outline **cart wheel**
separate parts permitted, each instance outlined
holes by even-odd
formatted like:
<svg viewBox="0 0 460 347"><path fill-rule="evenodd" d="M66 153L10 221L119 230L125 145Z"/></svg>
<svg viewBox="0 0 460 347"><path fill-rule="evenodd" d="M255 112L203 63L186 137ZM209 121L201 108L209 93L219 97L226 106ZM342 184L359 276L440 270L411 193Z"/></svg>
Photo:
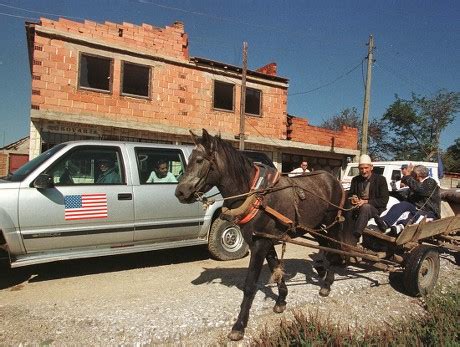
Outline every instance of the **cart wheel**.
<svg viewBox="0 0 460 347"><path fill-rule="evenodd" d="M438 278L440 266L439 254L437 250L431 247L424 245L420 245L413 249L411 253L409 254L405 264L404 273L404 285L408 293L413 296L425 295L431 292L435 286Z"/></svg>

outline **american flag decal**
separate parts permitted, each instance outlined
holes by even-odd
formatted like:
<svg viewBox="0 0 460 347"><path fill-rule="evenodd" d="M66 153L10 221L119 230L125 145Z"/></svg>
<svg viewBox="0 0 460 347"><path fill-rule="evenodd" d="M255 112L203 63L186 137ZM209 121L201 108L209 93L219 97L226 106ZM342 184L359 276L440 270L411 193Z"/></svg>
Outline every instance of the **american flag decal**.
<svg viewBox="0 0 460 347"><path fill-rule="evenodd" d="M107 199L106 194L84 194L80 195L72 195L64 196L65 202L65 220L95 219L96 218L107 218L108 215L107 210Z"/></svg>

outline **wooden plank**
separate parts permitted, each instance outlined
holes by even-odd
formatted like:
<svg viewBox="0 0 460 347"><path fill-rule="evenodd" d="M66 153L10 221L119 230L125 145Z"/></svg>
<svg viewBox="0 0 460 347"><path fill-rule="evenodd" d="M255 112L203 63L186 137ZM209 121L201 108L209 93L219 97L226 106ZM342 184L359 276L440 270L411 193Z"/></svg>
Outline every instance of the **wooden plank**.
<svg viewBox="0 0 460 347"><path fill-rule="evenodd" d="M419 225L420 224L406 226L395 241L398 246L411 241L416 241L439 234L448 234L460 230L460 214L455 216L447 217L442 219L429 222Z"/></svg>
<svg viewBox="0 0 460 347"><path fill-rule="evenodd" d="M395 242L396 238L385 234L379 231L373 230L366 228L363 231L364 234L377 238L383 240L393 243Z"/></svg>

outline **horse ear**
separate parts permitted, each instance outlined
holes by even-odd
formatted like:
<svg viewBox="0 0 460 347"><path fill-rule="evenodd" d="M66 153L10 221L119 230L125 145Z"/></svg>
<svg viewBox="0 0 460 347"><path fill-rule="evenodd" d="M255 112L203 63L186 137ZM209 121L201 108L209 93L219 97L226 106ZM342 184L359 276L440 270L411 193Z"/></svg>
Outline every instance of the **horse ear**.
<svg viewBox="0 0 460 347"><path fill-rule="evenodd" d="M207 151L212 152L214 149L214 137L207 132L207 130L203 128L202 131L203 131L202 136L202 145L204 146Z"/></svg>
<svg viewBox="0 0 460 347"><path fill-rule="evenodd" d="M191 135L192 140L195 145L198 145L198 136L195 134L194 134L192 130L189 130L189 131Z"/></svg>

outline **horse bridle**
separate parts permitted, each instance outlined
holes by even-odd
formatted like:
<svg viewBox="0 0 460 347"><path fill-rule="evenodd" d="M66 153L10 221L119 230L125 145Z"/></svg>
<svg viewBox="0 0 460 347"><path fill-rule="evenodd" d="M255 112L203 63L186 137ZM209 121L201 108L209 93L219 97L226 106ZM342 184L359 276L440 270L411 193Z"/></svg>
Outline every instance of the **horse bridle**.
<svg viewBox="0 0 460 347"><path fill-rule="evenodd" d="M206 168L206 173L202 176L199 179L199 180L196 185L199 185L202 181L207 179L212 168L216 165L215 160L215 156L213 155L208 155L206 152L205 148L201 145L197 146L197 150L200 149L200 152L204 153L202 155L203 159L207 161L208 164ZM200 192L196 191L195 193L194 191L194 195L197 200L197 201L201 201L203 198L204 192ZM202 169L204 168L200 169L200 173L204 170Z"/></svg>

